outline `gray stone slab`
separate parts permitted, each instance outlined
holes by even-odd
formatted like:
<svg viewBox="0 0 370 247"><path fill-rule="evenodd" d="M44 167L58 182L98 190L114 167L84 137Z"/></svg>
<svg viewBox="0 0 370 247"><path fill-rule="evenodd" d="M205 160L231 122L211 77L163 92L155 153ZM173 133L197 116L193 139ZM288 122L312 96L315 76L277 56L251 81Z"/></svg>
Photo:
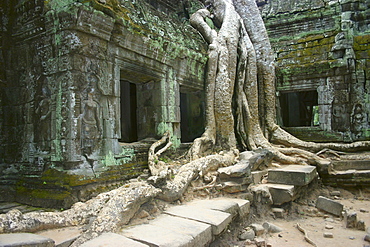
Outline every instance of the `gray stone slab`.
<svg viewBox="0 0 370 247"><path fill-rule="evenodd" d="M10 234L0 234L0 246L13 247L54 247L54 242L52 239L44 237L39 235L28 233L14 233Z"/></svg>
<svg viewBox="0 0 370 247"><path fill-rule="evenodd" d="M215 210L203 208L199 206L184 205L182 206L176 206L172 207L165 211L165 213L176 216L194 220L212 225L212 231L214 235L220 234L228 225L232 220L232 216L231 214Z"/></svg>
<svg viewBox="0 0 370 247"><path fill-rule="evenodd" d="M70 244L80 236L82 232L82 228L80 227L66 227L64 228L55 229L38 232L37 233L38 235L46 237L54 240L55 242L55 246L58 247L66 247L70 246Z"/></svg>
<svg viewBox="0 0 370 247"><path fill-rule="evenodd" d="M234 216L236 216L239 212L239 206L237 202L223 198L216 198L218 199L204 200L196 200L189 203L186 205L196 206L207 209L211 209L220 211L228 213Z"/></svg>
<svg viewBox="0 0 370 247"><path fill-rule="evenodd" d="M231 214L234 218L238 213L241 217L243 217L249 214L250 210L250 201L242 199L236 198L228 198L220 197L222 198L218 198L207 200L196 200L189 203L187 205L203 207L204 208L210 209L217 210Z"/></svg>
<svg viewBox="0 0 370 247"><path fill-rule="evenodd" d="M241 217L247 216L250 212L250 202L251 201L242 199L236 198L227 198L227 200L232 201L237 203L239 207L239 213Z"/></svg>
<svg viewBox="0 0 370 247"><path fill-rule="evenodd" d="M103 233L103 234L96 238L88 241L81 245L79 246L82 247L148 247L148 245L138 242L118 234L114 233Z"/></svg>
<svg viewBox="0 0 370 247"><path fill-rule="evenodd" d="M204 223L199 222L192 220L186 219L179 217L164 214L148 223L157 227L161 227L180 233L189 235L193 237L195 246L206 246L211 243L213 238L211 225Z"/></svg>
<svg viewBox="0 0 370 247"><path fill-rule="evenodd" d="M333 214L337 216L341 216L343 209L343 204L322 196L319 196L316 203L316 207L329 213Z"/></svg>
<svg viewBox="0 0 370 247"><path fill-rule="evenodd" d="M262 170L264 171L253 171L251 172L252 182L255 184L259 184L262 180L262 178L269 172L266 170Z"/></svg>
<svg viewBox="0 0 370 247"><path fill-rule="evenodd" d="M142 224L144 225L139 225L123 229L120 233L126 237L148 244L149 246L174 247L195 247L196 245L195 239L191 235L184 233L177 232L169 229L155 225L149 224Z"/></svg>
<svg viewBox="0 0 370 247"><path fill-rule="evenodd" d="M318 176L316 169L317 168L313 166L295 165L290 165L285 167L277 169L269 170L268 173L268 179L269 183L285 184L292 185L303 186L309 184L314 178Z"/></svg>
<svg viewBox="0 0 370 247"><path fill-rule="evenodd" d="M294 193L295 189L294 185L276 184L265 184L268 188L273 200L273 204L276 205L280 205L284 203L289 202L294 200Z"/></svg>

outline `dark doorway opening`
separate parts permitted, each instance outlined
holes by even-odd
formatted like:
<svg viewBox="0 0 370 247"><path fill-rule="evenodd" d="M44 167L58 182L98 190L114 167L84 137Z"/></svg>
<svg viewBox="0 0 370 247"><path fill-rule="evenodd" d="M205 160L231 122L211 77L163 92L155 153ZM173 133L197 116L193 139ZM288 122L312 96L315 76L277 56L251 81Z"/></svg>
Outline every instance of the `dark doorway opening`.
<svg viewBox="0 0 370 247"><path fill-rule="evenodd" d="M204 131L205 117L204 95L200 92L180 92L180 100L181 122L181 140L183 143L188 142L192 142L196 138L201 136Z"/></svg>
<svg viewBox="0 0 370 247"><path fill-rule="evenodd" d="M128 143L138 141L137 120L137 95L136 84L127 81L121 80L120 85L121 89L120 94L121 120L121 139L118 141Z"/></svg>
<svg viewBox="0 0 370 247"><path fill-rule="evenodd" d="M319 125L318 118L318 96L317 91L311 90L313 91L305 91L295 92L281 93L280 100L281 113L284 127L288 127L315 126Z"/></svg>

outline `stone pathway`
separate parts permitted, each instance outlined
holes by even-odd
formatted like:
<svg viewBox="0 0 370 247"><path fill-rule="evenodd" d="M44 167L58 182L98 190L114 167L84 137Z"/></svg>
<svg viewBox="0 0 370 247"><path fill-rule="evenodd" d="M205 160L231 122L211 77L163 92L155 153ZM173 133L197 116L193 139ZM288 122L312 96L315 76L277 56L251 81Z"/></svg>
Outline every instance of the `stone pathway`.
<svg viewBox="0 0 370 247"><path fill-rule="evenodd" d="M85 243L80 246L87 247L110 246L114 247L125 246L135 247L150 246L165 246L172 247L181 246L188 247L192 246L197 247L206 246L212 242L216 236L222 233L235 218L239 216L243 217L249 214L250 206L250 202L246 200L230 198L219 198L210 200L196 200L183 205L179 205L170 207L159 216L148 223L134 226L126 227L117 233L105 233L96 238ZM22 246L33 247L50 247L54 246L61 247L67 247L82 233L82 229L77 227L73 228L54 229L33 234L28 233L6 234L0 234L0 246L5 246L18 247Z"/></svg>

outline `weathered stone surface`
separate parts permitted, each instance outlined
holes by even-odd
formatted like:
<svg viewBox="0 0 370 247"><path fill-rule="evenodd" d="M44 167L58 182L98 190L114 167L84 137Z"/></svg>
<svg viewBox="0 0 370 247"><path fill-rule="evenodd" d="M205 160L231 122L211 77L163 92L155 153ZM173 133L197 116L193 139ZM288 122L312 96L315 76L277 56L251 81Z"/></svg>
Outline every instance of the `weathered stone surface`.
<svg viewBox="0 0 370 247"><path fill-rule="evenodd" d="M211 242L213 238L212 231L212 226L208 224L203 223L192 220L182 218L169 215L162 215L148 224L155 226L159 228L165 228L172 231L183 234L190 235L193 239L194 246L206 246Z"/></svg>
<svg viewBox="0 0 370 247"><path fill-rule="evenodd" d="M338 216L339 216L342 214L343 208L343 204L340 203L330 199L320 196L319 196L317 200L316 205L317 208Z"/></svg>
<svg viewBox="0 0 370 247"><path fill-rule="evenodd" d="M133 227L125 229L119 234L121 234L127 237L138 241L147 243L151 246L196 246L193 238L191 235L177 232L170 229L165 228L147 224L145 225L140 225Z"/></svg>
<svg viewBox="0 0 370 247"><path fill-rule="evenodd" d="M239 210L239 206L236 202L229 200L226 198L216 198L218 199L204 200L198 200L192 201L186 205L188 205L195 206L208 209L216 210L228 213L234 216L238 214Z"/></svg>
<svg viewBox="0 0 370 247"><path fill-rule="evenodd" d="M263 225L255 223L251 224L250 226L254 231L256 235L256 236L260 236L264 234L265 232L265 227L264 229Z"/></svg>
<svg viewBox="0 0 370 247"><path fill-rule="evenodd" d="M227 177L245 177L250 175L251 171L251 166L248 160L242 160L232 166L224 167L218 169L219 176L222 178Z"/></svg>
<svg viewBox="0 0 370 247"><path fill-rule="evenodd" d="M10 234L0 234L0 246L17 247L54 247L54 242L52 239L44 237L39 235L28 233L14 233Z"/></svg>
<svg viewBox="0 0 370 247"><path fill-rule="evenodd" d="M234 198L214 198L216 199L204 200L198 200L192 201L186 205L196 206L209 209L217 210L231 214L234 218L237 215L245 216L249 214L250 208L250 202L247 200L240 199Z"/></svg>
<svg viewBox="0 0 370 247"><path fill-rule="evenodd" d="M230 181L226 181L228 182L223 182L222 185L223 186L222 189L224 191L227 193L234 194L232 193L237 193L246 191L248 189L248 185L244 184L241 184Z"/></svg>
<svg viewBox="0 0 370 247"><path fill-rule="evenodd" d="M67 228L63 228L48 230L35 233L41 236L49 238L53 240L54 240L55 244L56 247L69 247L72 243L74 241L82 234L82 227L65 227Z"/></svg>
<svg viewBox="0 0 370 247"><path fill-rule="evenodd" d="M257 184L261 182L263 177L266 175L267 175L268 171L266 170L262 170L264 171L252 171L251 174L252 178L252 182L255 184Z"/></svg>
<svg viewBox="0 0 370 247"><path fill-rule="evenodd" d="M285 216L285 210L282 208L273 208L271 209L273 213L276 218L284 218Z"/></svg>
<svg viewBox="0 0 370 247"><path fill-rule="evenodd" d="M285 167L277 169L273 169L268 171L268 181L271 183L285 184L292 185L296 185L301 186L309 184L314 178L318 176L317 172L316 171L316 167L312 166L292 165L290 165Z"/></svg>
<svg viewBox="0 0 370 247"><path fill-rule="evenodd" d="M364 238L365 241L370 242L370 234L366 234Z"/></svg>
<svg viewBox="0 0 370 247"><path fill-rule="evenodd" d="M223 212L217 210L205 209L201 207L183 205L185 206L178 206L172 207L166 210L165 213L176 216L194 220L206 223L212 225L212 231L214 235L218 235L224 230L225 230L227 226L232 220L232 215L227 213Z"/></svg>
<svg viewBox="0 0 370 247"><path fill-rule="evenodd" d="M271 233L277 233L282 231L284 230L280 227L272 223L268 222L264 222L262 225L266 231L266 232Z"/></svg>
<svg viewBox="0 0 370 247"><path fill-rule="evenodd" d="M241 232L238 237L241 240L252 240L254 239L256 235L253 229L249 228L247 228Z"/></svg>
<svg viewBox="0 0 370 247"><path fill-rule="evenodd" d="M138 242L118 234L108 232L110 233L104 233L98 237L88 241L81 245L81 247L123 247L127 246L134 247L147 247L148 245Z"/></svg>
<svg viewBox="0 0 370 247"><path fill-rule="evenodd" d="M266 149L257 149L259 150L251 151L245 151L241 153L239 157L241 163L242 162L248 162L249 165L251 170L257 170L262 165L262 169L267 168L271 162L271 161L273 157L272 153L268 150Z"/></svg>
<svg viewBox="0 0 370 247"><path fill-rule="evenodd" d="M295 188L293 185L275 184L264 184L268 187L272 197L273 203L275 205L280 205L284 203L289 202L294 200L295 192Z"/></svg>

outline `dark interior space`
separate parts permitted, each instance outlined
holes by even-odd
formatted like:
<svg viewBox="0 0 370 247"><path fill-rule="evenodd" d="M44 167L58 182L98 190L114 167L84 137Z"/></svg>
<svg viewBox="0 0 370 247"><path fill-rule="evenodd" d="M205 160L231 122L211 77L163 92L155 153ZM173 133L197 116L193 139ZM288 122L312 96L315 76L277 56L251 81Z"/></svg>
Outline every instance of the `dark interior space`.
<svg viewBox="0 0 370 247"><path fill-rule="evenodd" d="M202 93L192 92L181 92L180 95L181 122L181 140L183 143L188 142L192 142L196 138L201 136L204 131L205 114L203 95Z"/></svg>
<svg viewBox="0 0 370 247"><path fill-rule="evenodd" d="M121 105L121 137L120 142L126 142L128 143L138 141L137 124L137 103L136 84L126 81L122 80L121 83L120 103Z"/></svg>
<svg viewBox="0 0 370 247"><path fill-rule="evenodd" d="M314 126L318 125L318 96L317 91L312 90L312 91L291 92L285 93L281 93L280 99L281 115L284 127L293 127Z"/></svg>

